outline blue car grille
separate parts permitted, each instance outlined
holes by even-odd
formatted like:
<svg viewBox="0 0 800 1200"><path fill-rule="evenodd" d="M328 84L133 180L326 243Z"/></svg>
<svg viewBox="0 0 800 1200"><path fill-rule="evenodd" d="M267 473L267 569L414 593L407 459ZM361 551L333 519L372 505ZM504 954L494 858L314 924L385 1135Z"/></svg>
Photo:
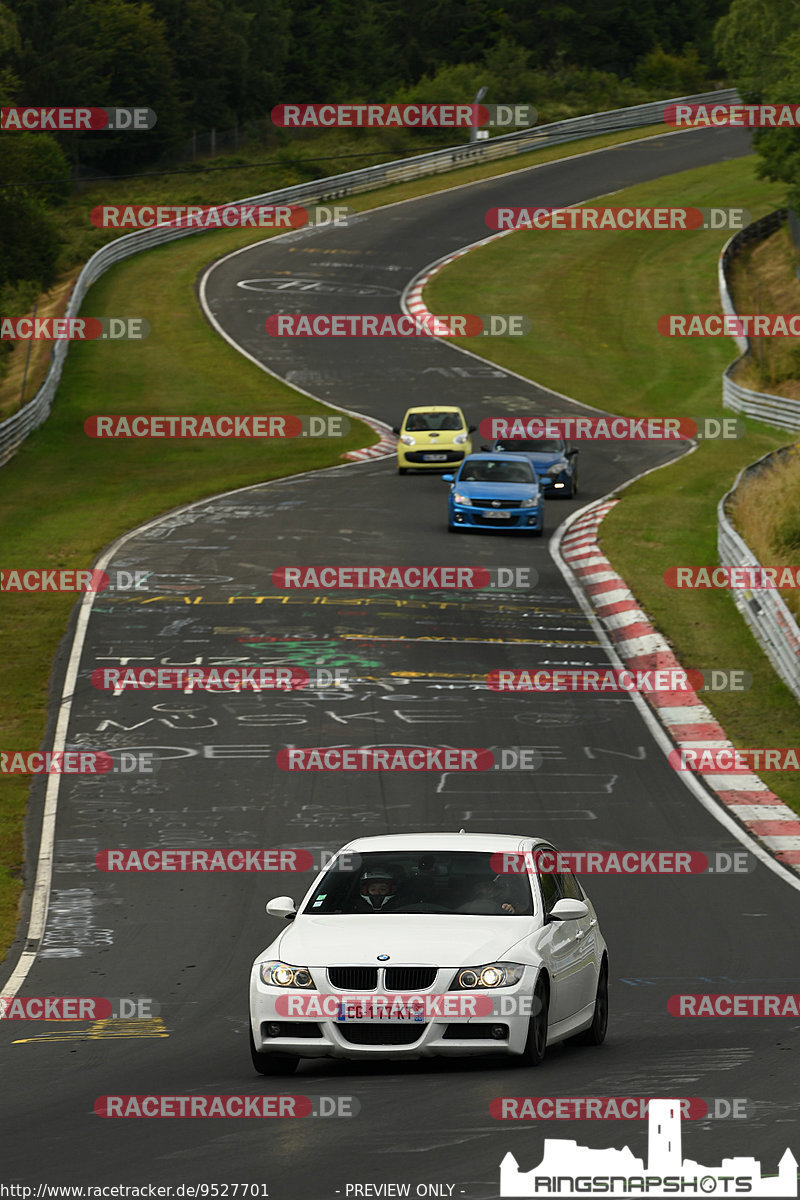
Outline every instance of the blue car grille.
<svg viewBox="0 0 800 1200"><path fill-rule="evenodd" d="M489 509L495 508L508 509L519 508L521 503L519 498L501 500L470 497L473 507Z"/></svg>

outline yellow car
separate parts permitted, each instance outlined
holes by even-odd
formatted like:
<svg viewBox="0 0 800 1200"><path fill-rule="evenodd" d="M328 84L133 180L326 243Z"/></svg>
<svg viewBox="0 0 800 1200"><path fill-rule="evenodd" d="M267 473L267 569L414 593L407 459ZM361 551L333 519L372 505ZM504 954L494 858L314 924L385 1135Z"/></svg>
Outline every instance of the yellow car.
<svg viewBox="0 0 800 1200"><path fill-rule="evenodd" d="M455 406L434 406L428 405L408 409L401 425L393 430L399 437L397 449L399 474L404 474L410 469L442 469L462 462L472 451L470 434L476 430L476 426L468 426L462 410Z"/></svg>

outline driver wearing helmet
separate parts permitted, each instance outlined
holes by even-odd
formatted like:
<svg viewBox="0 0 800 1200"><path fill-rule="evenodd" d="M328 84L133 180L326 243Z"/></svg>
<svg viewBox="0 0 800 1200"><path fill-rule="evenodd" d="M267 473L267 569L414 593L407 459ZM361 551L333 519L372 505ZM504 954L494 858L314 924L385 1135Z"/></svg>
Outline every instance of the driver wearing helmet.
<svg viewBox="0 0 800 1200"><path fill-rule="evenodd" d="M394 878L388 870L381 868L366 869L362 874L360 882L360 893L361 899L371 911L383 911L391 909L396 902L396 887Z"/></svg>

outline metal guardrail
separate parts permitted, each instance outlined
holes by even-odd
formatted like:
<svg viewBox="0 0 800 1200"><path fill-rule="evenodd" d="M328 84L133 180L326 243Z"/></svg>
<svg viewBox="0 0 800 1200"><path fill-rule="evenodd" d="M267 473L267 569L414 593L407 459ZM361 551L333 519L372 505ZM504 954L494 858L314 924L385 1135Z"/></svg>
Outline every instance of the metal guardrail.
<svg viewBox="0 0 800 1200"><path fill-rule="evenodd" d="M364 191L445 171L474 162L481 163L597 134L632 129L661 121L665 106L679 102L701 104L708 102L724 103L738 100L738 94L733 88L586 115L485 140L461 145L292 186L253 197L226 202L230 204L274 204L334 200L357 191ZM110 267L132 255L175 239L203 232L199 229L182 229L173 225L165 225L134 232L116 239L93 254L79 274L65 313L67 317L76 317L88 289ZM46 420L51 410L70 342L61 340L54 347L47 376L35 396L16 413L0 423L0 467L10 459L28 435Z"/></svg>
<svg viewBox="0 0 800 1200"><path fill-rule="evenodd" d="M796 697L800 701L800 627L776 588L749 589L729 589L733 601L778 674ZM719 502L717 512L718 533L717 540L720 563L729 566L757 567L761 565L746 543L733 527L728 515L731 500L743 477L762 470L774 456L786 454L792 447L785 447L769 453L743 469L737 477L732 488Z"/></svg>
<svg viewBox="0 0 800 1200"><path fill-rule="evenodd" d="M741 354L722 374L722 397L723 407L782 429L800 432L800 403L789 398L754 391L735 382L731 375L751 352L750 338L738 335L735 339ZM762 239L773 233L787 220L788 209L774 211L735 234L723 247L718 264L718 282L721 305L725 314L736 315L729 285L728 272L732 260L749 242Z"/></svg>

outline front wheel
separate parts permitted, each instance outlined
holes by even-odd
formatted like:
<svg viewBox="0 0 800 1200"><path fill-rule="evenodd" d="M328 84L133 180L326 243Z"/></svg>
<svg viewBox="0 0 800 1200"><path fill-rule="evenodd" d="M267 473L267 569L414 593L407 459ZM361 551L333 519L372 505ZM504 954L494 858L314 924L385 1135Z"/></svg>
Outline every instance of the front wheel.
<svg viewBox="0 0 800 1200"><path fill-rule="evenodd" d="M549 997L548 988L544 979L540 974L535 987L533 997L533 1010L529 1023L527 1038L521 1058L521 1065L530 1066L538 1066L544 1058L547 1044Z"/></svg>
<svg viewBox="0 0 800 1200"><path fill-rule="evenodd" d="M408 468L398 466L397 471L398 475L406 475L408 472Z"/></svg>
<svg viewBox="0 0 800 1200"><path fill-rule="evenodd" d="M569 1040L579 1045L601 1045L605 1039L608 1021L608 960L604 957L602 961L598 982L592 1024L586 1029Z"/></svg>
<svg viewBox="0 0 800 1200"><path fill-rule="evenodd" d="M290 1054L267 1053L257 1050L254 1041L252 1030L248 1022L250 1051L253 1065L256 1071L263 1075L276 1076L293 1074L300 1061L298 1056Z"/></svg>

